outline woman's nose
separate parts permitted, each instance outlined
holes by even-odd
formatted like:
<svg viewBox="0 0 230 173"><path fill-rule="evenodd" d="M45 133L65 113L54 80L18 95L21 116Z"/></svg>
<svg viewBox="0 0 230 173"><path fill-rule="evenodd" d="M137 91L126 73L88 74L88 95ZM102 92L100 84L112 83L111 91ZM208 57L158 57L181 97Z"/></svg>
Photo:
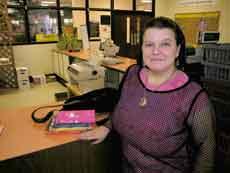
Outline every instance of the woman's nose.
<svg viewBox="0 0 230 173"><path fill-rule="evenodd" d="M152 48L152 53L154 54L158 54L160 51L159 47L155 46Z"/></svg>

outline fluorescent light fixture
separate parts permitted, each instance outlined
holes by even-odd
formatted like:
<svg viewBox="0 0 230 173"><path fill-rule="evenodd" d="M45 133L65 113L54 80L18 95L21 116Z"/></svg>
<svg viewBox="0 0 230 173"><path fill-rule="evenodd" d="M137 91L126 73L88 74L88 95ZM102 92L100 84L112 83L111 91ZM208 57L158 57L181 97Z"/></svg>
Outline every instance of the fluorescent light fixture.
<svg viewBox="0 0 230 173"><path fill-rule="evenodd" d="M47 4L55 4L57 2L55 1L42 1L42 3Z"/></svg>
<svg viewBox="0 0 230 173"><path fill-rule="evenodd" d="M47 1L42 1L41 4L41 6L46 6L46 7L50 5L55 5L56 3L57 2Z"/></svg>
<svg viewBox="0 0 230 173"><path fill-rule="evenodd" d="M55 5L57 3L54 1L42 1L41 4L43 6Z"/></svg>
<svg viewBox="0 0 230 173"><path fill-rule="evenodd" d="M152 3L152 0L141 0L141 3Z"/></svg>
<svg viewBox="0 0 230 173"><path fill-rule="evenodd" d="M217 2L217 0L182 0L178 2L176 2L180 5L186 5L199 4L199 5L204 4L212 4Z"/></svg>

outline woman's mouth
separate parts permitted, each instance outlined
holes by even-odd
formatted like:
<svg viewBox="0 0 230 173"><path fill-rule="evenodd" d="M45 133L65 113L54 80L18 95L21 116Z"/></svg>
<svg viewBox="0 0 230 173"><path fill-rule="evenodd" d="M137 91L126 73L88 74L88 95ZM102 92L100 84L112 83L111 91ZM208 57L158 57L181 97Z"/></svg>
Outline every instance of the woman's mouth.
<svg viewBox="0 0 230 173"><path fill-rule="evenodd" d="M160 59L156 58L158 59L153 58L155 59L150 59L151 62L161 62L165 60L162 59Z"/></svg>

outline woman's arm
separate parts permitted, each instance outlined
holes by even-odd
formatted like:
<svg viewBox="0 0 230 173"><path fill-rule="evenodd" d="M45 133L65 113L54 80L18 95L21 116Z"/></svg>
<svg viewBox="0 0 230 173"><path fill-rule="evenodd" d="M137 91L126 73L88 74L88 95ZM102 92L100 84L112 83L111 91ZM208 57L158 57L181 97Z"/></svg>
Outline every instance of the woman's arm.
<svg viewBox="0 0 230 173"><path fill-rule="evenodd" d="M193 144L197 150L195 160L193 173L209 173L213 172L216 146L215 133L216 128L215 127L215 116L213 108L205 92L204 92L199 95L193 107L192 114L194 116L190 116L188 120L188 123L191 128L192 136L194 142Z"/></svg>

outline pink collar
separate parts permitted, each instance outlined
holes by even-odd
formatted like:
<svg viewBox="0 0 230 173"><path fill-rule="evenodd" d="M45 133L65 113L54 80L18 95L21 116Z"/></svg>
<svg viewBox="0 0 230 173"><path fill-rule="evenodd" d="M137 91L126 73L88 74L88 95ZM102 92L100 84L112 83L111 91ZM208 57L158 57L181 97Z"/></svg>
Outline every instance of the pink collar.
<svg viewBox="0 0 230 173"><path fill-rule="evenodd" d="M148 82L147 74L148 76L148 74L146 70L144 69L143 68L140 72L140 77L146 88L151 89L149 90L161 91L165 91L175 89L185 84L188 80L188 76L183 72L178 70L174 76L166 82L159 87L153 84Z"/></svg>

